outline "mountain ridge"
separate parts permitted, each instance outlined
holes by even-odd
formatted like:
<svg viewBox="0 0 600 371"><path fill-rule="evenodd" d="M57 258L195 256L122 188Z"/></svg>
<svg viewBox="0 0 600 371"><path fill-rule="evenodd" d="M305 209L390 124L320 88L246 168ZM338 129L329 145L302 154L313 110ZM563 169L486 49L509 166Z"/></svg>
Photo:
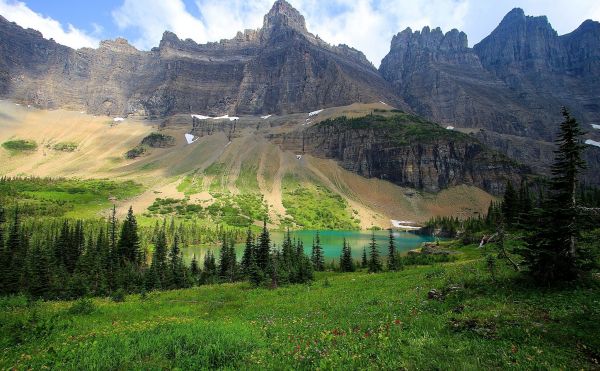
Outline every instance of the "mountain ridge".
<svg viewBox="0 0 600 371"><path fill-rule="evenodd" d="M231 39L199 44L190 39L182 40L174 33L165 31L159 45L149 51L139 51L124 39L102 41L97 49L85 48L75 50L46 39L38 31L22 28L0 17L0 95L43 108L66 108L111 116L137 116L166 119L176 114L229 115L263 115L305 112L355 103L383 102L406 112L415 113L427 119L472 135L485 144L531 166L536 172L547 173L555 132L560 121L560 107L566 104L582 123L600 122L600 23L588 19L571 33L559 36L545 17L528 17L522 9L516 8L509 12L490 35L470 49L467 34L456 29L443 33L440 28L406 29L392 37L389 53L377 70L360 51L345 45L333 46L310 33L303 16L286 1L278 0L264 17L262 28L240 32ZM600 183L600 152L589 145L586 157L591 169L586 175L586 182ZM600 140L600 130L587 133L590 139Z"/></svg>

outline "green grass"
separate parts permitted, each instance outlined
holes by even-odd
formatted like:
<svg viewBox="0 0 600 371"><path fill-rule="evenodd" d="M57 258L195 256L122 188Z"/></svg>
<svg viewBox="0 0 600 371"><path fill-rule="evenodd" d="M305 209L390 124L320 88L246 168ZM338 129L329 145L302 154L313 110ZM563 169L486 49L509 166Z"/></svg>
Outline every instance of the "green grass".
<svg viewBox="0 0 600 371"><path fill-rule="evenodd" d="M284 177L282 185L282 200L288 214L293 218L293 222L304 229L314 230L318 229L347 230L359 229L359 220L353 218L350 212L346 201L340 196L334 193L322 185L317 183L310 184L301 182L298 178L288 174Z"/></svg>
<svg viewBox="0 0 600 371"><path fill-rule="evenodd" d="M398 145L409 145L412 143L429 143L440 139L451 140L458 142L473 142L475 140L467 135L456 131L448 130L436 124L417 116L403 113L398 113L390 116L374 115L370 115L358 118L350 118L342 117L326 120L318 124L320 126L333 126L344 129L363 130L371 130L378 132L385 133L386 138Z"/></svg>
<svg viewBox="0 0 600 371"><path fill-rule="evenodd" d="M243 193L256 193L260 192L259 184L257 179L258 171L258 166L255 162L245 163L241 164L240 173L236 181L236 187Z"/></svg>
<svg viewBox="0 0 600 371"><path fill-rule="evenodd" d="M204 191L203 183L203 179L201 175L195 173L190 175L186 175L180 183L178 184L177 189L178 191L183 193L187 196L198 194Z"/></svg>
<svg viewBox="0 0 600 371"><path fill-rule="evenodd" d="M75 302L53 302L30 305L21 297L0 299L0 346L2 353L0 368L107 369L202 369L207 368L300 369L589 369L597 367L600 345L599 282L563 288L545 289L530 287L516 278L514 273L502 264L495 282L491 279L478 252L472 248L467 255L479 258L429 266L411 266L398 273L367 274L362 272L344 274L320 273L313 284L284 287L276 290L252 289L245 283L209 286L176 291L149 293L147 297L129 296L121 304L105 299L93 299L92 304ZM428 300L428 291L434 288L445 293L443 300Z"/></svg>
<svg viewBox="0 0 600 371"><path fill-rule="evenodd" d="M208 220L214 225L221 224L225 226L234 227L248 228L256 222L262 221L267 214L267 208L262 196L255 193L234 195L226 193L211 193L215 200L211 205L204 207L202 205L190 203L189 199L157 198L152 205L148 207L147 217L166 216L166 215L180 217L187 219L205 219L204 222Z"/></svg>
<svg viewBox="0 0 600 371"><path fill-rule="evenodd" d="M6 206L13 206L17 204L23 214L33 216L60 216L80 218L96 217L99 211L108 208L113 204L109 198L113 197L118 200L126 199L142 192L142 186L132 181L91 180L73 179L28 178L19 178L11 179L7 178L0 180L0 203Z"/></svg>
<svg viewBox="0 0 600 371"><path fill-rule="evenodd" d="M24 152L35 151L38 146L36 142L32 140L18 139L7 141L2 143L2 147L11 152Z"/></svg>

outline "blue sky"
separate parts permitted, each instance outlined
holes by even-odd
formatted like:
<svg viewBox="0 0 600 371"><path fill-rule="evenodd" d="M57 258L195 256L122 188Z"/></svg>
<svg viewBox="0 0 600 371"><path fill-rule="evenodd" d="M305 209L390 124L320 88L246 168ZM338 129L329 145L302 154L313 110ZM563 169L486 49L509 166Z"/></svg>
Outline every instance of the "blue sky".
<svg viewBox="0 0 600 371"><path fill-rule="evenodd" d="M85 46L96 47L100 40L124 37L139 49L147 50L157 45L164 30L174 31L180 38L190 38L200 43L233 37L238 30L260 28L264 14L270 9L274 0L88 0L84 1L58 0L0 0L0 15L23 26L38 29L47 37L69 46L77 48ZM600 20L600 0L402 0L287 0L306 17L309 30L332 44L344 43L363 51L377 67L388 50L392 36L406 28L420 29L424 26L439 27L445 32L455 27L466 32L471 46L479 41L493 30L508 11L515 7L522 7L528 15L546 15L559 34L569 33L586 19Z"/></svg>

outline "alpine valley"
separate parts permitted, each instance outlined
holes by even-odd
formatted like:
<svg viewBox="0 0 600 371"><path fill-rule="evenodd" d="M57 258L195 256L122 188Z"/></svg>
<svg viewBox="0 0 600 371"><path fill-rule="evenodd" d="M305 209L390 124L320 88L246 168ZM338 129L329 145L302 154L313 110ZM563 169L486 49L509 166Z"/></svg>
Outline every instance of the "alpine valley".
<svg viewBox="0 0 600 371"><path fill-rule="evenodd" d="M309 31L304 16L285 0L276 0L259 29L239 31L234 38L201 44L166 30L157 47L140 51L123 38L101 41L98 48L73 49L10 21L13 9L26 12L35 0L0 0L0 129L0 369L110 370L115 369L386 370L599 369L600 345L600 23L588 19L570 34L558 35L545 16L531 17L518 8L509 11L492 33L470 48L466 33L453 29L445 33L440 28L406 29L393 36L388 53L377 68L362 52L347 45L332 45ZM387 1L398 10L411 2L442 13L435 4L462 4L470 1ZM68 10L83 16L112 2L88 0ZM117 0L122 4L184 6L184 1ZM68 2L51 2L57 13ZM329 2L309 2L315 6L333 7ZM199 10L212 1L196 1ZM161 9L149 5L144 14ZM493 10L499 2L484 2ZM241 8L242 1L226 1Z"/></svg>

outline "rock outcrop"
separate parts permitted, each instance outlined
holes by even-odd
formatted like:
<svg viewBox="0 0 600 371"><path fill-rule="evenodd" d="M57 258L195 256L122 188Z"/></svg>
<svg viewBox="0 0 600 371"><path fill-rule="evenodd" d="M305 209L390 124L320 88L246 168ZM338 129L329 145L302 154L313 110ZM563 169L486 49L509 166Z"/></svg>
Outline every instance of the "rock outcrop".
<svg viewBox="0 0 600 371"><path fill-rule="evenodd" d="M494 194L502 194L509 179L514 184L518 184L523 176L529 172L528 168L519 165L499 153L489 150L477 140L467 135L444 129L435 124L407 114L399 114L388 117L374 115L350 120L345 117L324 121L306 129L284 134L272 136L271 140L285 149L300 153L308 153L320 157L335 159L343 168L369 178L380 178L399 185L434 192L453 186L464 184L475 185Z"/></svg>

